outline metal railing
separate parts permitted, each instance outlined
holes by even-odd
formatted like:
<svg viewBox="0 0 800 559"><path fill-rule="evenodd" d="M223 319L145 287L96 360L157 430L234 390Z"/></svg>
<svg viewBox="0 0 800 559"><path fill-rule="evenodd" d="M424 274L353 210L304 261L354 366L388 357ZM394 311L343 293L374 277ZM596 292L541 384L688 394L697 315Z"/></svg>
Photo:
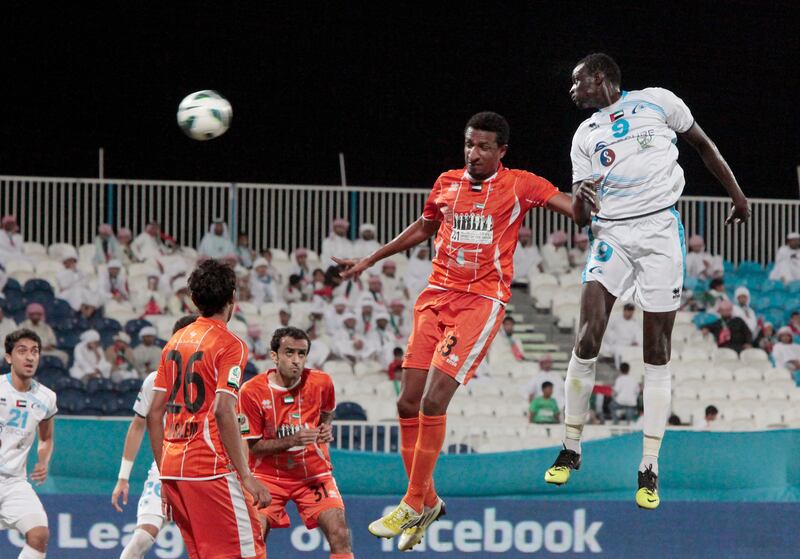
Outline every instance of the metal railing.
<svg viewBox="0 0 800 559"><path fill-rule="evenodd" d="M249 234L252 247L258 250L273 247L289 250L302 246L318 251L335 218L343 217L351 221L351 232L354 237L359 223L371 222L378 228L378 240L388 241L419 216L428 191L421 189L258 184L248 183L193 182L12 176L0 176L0 215L13 214L18 215L25 240L47 244L63 242L79 246L93 241L98 225L107 221L116 227L129 227L135 235L142 231L147 221L154 219L160 222L164 231L184 245L196 247L213 218L221 217L227 220L232 231L243 231ZM800 200L752 199L753 220L740 228L723 226L731 205L726 198L706 197L683 197L678 204L688 234L704 235L709 251L735 263L745 260L769 263L788 232L800 229ZM545 243L549 234L560 229L570 233L570 244L575 228L568 218L537 208L525 216L524 223L532 229L538 244Z"/></svg>

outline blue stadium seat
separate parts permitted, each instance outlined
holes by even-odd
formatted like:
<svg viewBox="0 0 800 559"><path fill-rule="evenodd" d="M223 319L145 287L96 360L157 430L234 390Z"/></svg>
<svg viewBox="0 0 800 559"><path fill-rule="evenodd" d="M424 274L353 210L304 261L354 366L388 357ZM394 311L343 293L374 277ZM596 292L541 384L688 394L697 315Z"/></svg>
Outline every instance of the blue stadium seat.
<svg viewBox="0 0 800 559"><path fill-rule="evenodd" d="M0 309L3 309L4 312L8 312L6 310L6 301L5 297L0 297Z"/></svg>
<svg viewBox="0 0 800 559"><path fill-rule="evenodd" d="M115 392L115 386L113 382L109 379L103 378L91 378L87 384L86 389L89 394L93 394L99 392Z"/></svg>
<svg viewBox="0 0 800 559"><path fill-rule="evenodd" d="M793 294L800 294L800 281L793 281L786 285L786 291Z"/></svg>
<svg viewBox="0 0 800 559"><path fill-rule="evenodd" d="M784 283L780 281L776 280L771 280L767 279L762 283L761 290L764 291L786 291L786 287Z"/></svg>
<svg viewBox="0 0 800 559"><path fill-rule="evenodd" d="M12 292L21 296L22 294L22 287L16 279L12 278L8 278L5 287L3 288L3 292L7 299Z"/></svg>
<svg viewBox="0 0 800 559"><path fill-rule="evenodd" d="M94 407L100 409L103 415L114 415L119 409L119 402L117 397L115 394L106 392L101 392L91 396L90 407Z"/></svg>
<svg viewBox="0 0 800 559"><path fill-rule="evenodd" d="M137 400L138 392L129 391L123 394L118 395L117 399L119 408L121 410L126 410L126 416L128 411L132 416L133 412L132 409L134 404Z"/></svg>
<svg viewBox="0 0 800 559"><path fill-rule="evenodd" d="M367 416L365 411L358 403L352 402L343 402L338 404L334 413L334 419L356 421L367 421Z"/></svg>
<svg viewBox="0 0 800 559"><path fill-rule="evenodd" d="M115 389L119 394L132 393L137 396L141 388L143 380L136 378L128 379L121 381L115 385Z"/></svg>
<svg viewBox="0 0 800 559"><path fill-rule="evenodd" d="M91 416L97 416L101 417L105 415L104 411L99 408L89 406L89 403L87 403L85 408L78 413L74 413L73 415Z"/></svg>
<svg viewBox="0 0 800 559"><path fill-rule="evenodd" d="M475 453L474 449L468 445L463 443L458 444L452 444L447 447L446 452L448 454L470 454Z"/></svg>
<svg viewBox="0 0 800 559"><path fill-rule="evenodd" d="M72 331L57 336L57 348L70 352L71 352L80 341L80 333Z"/></svg>
<svg viewBox="0 0 800 559"><path fill-rule="evenodd" d="M752 299L751 305L756 312L760 314L766 309L772 306L771 298L767 294L762 294L757 297Z"/></svg>
<svg viewBox="0 0 800 559"><path fill-rule="evenodd" d="M50 304L47 308L47 317L52 327L52 322L59 321L69 318L75 318L75 313L67 301L56 298Z"/></svg>
<svg viewBox="0 0 800 559"><path fill-rule="evenodd" d="M68 374L63 368L44 368L40 367L36 372L35 379L43 385L55 390L55 387L60 379Z"/></svg>
<svg viewBox="0 0 800 559"><path fill-rule="evenodd" d="M81 390L71 389L67 389L58 393L58 397L57 404L60 411L68 415L74 415L82 413L87 408L87 399L86 394Z"/></svg>
<svg viewBox="0 0 800 559"><path fill-rule="evenodd" d="M0 361L0 374L4 375L10 372L10 366L4 359Z"/></svg>
<svg viewBox="0 0 800 559"><path fill-rule="evenodd" d="M769 307L763 311L763 315L766 321L771 322L774 326L776 330L784 324L784 320L785 310L781 307Z"/></svg>
<svg viewBox="0 0 800 559"><path fill-rule="evenodd" d="M759 262L753 261L741 261L738 267L738 272L743 273L762 272L764 271L762 266Z"/></svg>
<svg viewBox="0 0 800 559"><path fill-rule="evenodd" d="M788 293L781 291L772 290L762 293L769 298L770 302L770 306L777 307L784 307L785 303L790 297Z"/></svg>
<svg viewBox="0 0 800 559"><path fill-rule="evenodd" d="M71 316L61 318L50 318L50 325L56 334L72 333L79 330L79 322L77 317Z"/></svg>
<svg viewBox="0 0 800 559"><path fill-rule="evenodd" d="M66 370L64 366L62 361L58 357L51 355L41 355L39 365L39 370L44 368L53 369L57 369Z"/></svg>
<svg viewBox="0 0 800 559"><path fill-rule="evenodd" d="M51 284L45 280L35 278L27 281L24 285L22 289L23 294L28 294L36 292L46 292L52 294L54 293Z"/></svg>
<svg viewBox="0 0 800 559"><path fill-rule="evenodd" d="M136 340L138 344L138 332L144 327L153 326L150 322L144 319L135 319L127 322L124 327L125 332L131 337L132 341Z"/></svg>
<svg viewBox="0 0 800 559"><path fill-rule="evenodd" d="M245 369L243 373L243 379L242 384L255 377L260 373L254 363L249 360L246 365Z"/></svg>
<svg viewBox="0 0 800 559"><path fill-rule="evenodd" d="M704 312L700 312L693 318L693 322L697 328L701 328L718 320L717 316L713 314Z"/></svg>
<svg viewBox="0 0 800 559"><path fill-rule="evenodd" d="M21 310L24 311L25 306L25 302L23 296L21 292L12 291L10 292L6 292L6 297L5 307L4 307L9 314L14 314Z"/></svg>
<svg viewBox="0 0 800 559"><path fill-rule="evenodd" d="M66 375L58 379L56 383L55 390L60 393L63 390L79 390L85 394L85 388L83 382L79 380L68 375Z"/></svg>
<svg viewBox="0 0 800 559"><path fill-rule="evenodd" d="M723 260L723 270L726 277L727 277L729 273L733 272L736 270L736 266L731 261L727 260Z"/></svg>

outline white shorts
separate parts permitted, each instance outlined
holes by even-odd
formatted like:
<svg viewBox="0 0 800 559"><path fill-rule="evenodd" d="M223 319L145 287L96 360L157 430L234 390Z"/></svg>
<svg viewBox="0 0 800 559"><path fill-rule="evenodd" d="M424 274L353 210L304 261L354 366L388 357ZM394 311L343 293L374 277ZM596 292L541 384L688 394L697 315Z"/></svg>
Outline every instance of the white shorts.
<svg viewBox="0 0 800 559"><path fill-rule="evenodd" d="M20 477L0 477L0 528L15 529L24 535L33 528L41 526L48 527L48 522L46 514L38 496L27 479Z"/></svg>
<svg viewBox="0 0 800 559"><path fill-rule="evenodd" d="M619 221L611 221L594 218L590 226L591 252L583 274L583 282L598 281L614 296L620 297L632 288L634 303L646 312L669 312L679 309L685 269L685 232L679 214L673 207L649 216Z"/></svg>
<svg viewBox="0 0 800 559"><path fill-rule="evenodd" d="M154 461L149 471L147 479L143 487L143 491L138 502L137 513L137 525L148 524L153 525L160 530L164 519L162 507L161 488L161 483L158 470Z"/></svg>

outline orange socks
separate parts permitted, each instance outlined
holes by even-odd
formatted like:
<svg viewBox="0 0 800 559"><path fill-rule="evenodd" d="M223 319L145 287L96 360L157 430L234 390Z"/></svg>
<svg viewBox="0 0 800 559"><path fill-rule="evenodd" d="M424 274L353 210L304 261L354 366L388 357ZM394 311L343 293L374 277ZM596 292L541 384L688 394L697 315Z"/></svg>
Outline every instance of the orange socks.
<svg viewBox="0 0 800 559"><path fill-rule="evenodd" d="M419 419L419 431L413 457L413 464L409 478L409 485L408 490L403 500L410 506L419 512L423 511L428 491L433 488L432 476L446 436L446 415L436 416L427 416L420 412ZM406 460L404 450L404 461ZM407 419L402 421L411 421Z"/></svg>
<svg viewBox="0 0 800 559"><path fill-rule="evenodd" d="M330 555L330 559L354 559L354 557L353 553L333 553Z"/></svg>
<svg viewBox="0 0 800 559"><path fill-rule="evenodd" d="M415 450L418 439L419 429L419 416L411 418L400 418L400 451L404 464L407 475L410 480L413 463ZM432 479L424 498L424 505L430 507L434 506L438 500L433 480Z"/></svg>

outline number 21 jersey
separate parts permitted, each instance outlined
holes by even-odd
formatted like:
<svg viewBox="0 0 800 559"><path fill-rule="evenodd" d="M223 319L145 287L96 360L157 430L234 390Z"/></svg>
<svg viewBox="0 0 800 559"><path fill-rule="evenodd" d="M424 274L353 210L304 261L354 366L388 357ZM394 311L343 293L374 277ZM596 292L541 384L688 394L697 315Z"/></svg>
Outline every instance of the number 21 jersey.
<svg viewBox="0 0 800 559"><path fill-rule="evenodd" d="M223 476L231 471L230 460L222 444L213 411L216 392L227 392L237 398L248 355L246 344L229 331L223 323L202 316L192 324L175 333L164 349L153 389L167 393L163 451L160 469L162 479L211 479Z"/></svg>

